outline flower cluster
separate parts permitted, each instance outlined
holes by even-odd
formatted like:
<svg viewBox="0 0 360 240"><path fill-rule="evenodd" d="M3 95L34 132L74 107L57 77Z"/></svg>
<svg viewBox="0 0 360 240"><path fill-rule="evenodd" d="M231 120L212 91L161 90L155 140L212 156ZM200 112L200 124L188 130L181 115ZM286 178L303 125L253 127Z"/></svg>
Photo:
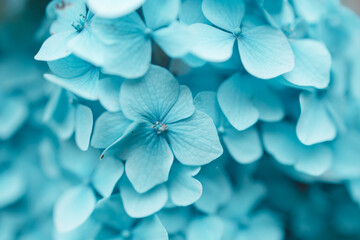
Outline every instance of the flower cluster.
<svg viewBox="0 0 360 240"><path fill-rule="evenodd" d="M0 240L26 239L89 240L211 240L360 239L360 94L360 18L337 0L51 0L46 7L34 0L22 0L3 4L5 11L0 12Z"/></svg>

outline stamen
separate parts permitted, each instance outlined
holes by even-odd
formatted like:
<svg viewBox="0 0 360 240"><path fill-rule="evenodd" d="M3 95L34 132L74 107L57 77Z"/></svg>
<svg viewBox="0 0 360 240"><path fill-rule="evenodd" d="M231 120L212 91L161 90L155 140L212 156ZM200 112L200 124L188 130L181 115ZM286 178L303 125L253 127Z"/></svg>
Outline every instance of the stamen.
<svg viewBox="0 0 360 240"><path fill-rule="evenodd" d="M237 38L239 38L241 36L242 30L239 26L237 29L236 27L233 31L233 35Z"/></svg>
<svg viewBox="0 0 360 240"><path fill-rule="evenodd" d="M168 127L165 125L167 124L161 123L158 121L155 123L156 124L151 127L156 130L157 134L160 134L164 132L168 131Z"/></svg>

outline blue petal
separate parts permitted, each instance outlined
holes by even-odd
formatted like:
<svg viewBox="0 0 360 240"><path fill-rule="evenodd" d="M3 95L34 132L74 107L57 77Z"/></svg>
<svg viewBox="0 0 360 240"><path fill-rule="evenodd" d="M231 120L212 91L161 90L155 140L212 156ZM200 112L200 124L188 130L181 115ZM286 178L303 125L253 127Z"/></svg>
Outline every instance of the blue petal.
<svg viewBox="0 0 360 240"><path fill-rule="evenodd" d="M232 190L231 181L226 173L222 167L218 167L218 165L211 164L207 166L203 167L200 173L197 177L203 186L203 192L199 200L195 202L196 208L206 213L210 214L215 213L226 203L230 200L232 194Z"/></svg>
<svg viewBox="0 0 360 240"><path fill-rule="evenodd" d="M327 104L326 99L320 99L316 94L308 93L303 92L300 96L300 100L301 112L296 128L296 132L299 139L303 144L310 145L322 142L327 141L333 140L336 136L337 130L334 120L327 109Z"/></svg>
<svg viewBox="0 0 360 240"><path fill-rule="evenodd" d="M284 116L284 111L282 103L278 96L272 92L270 88L268 88L265 82L254 78L246 74L242 75L238 73L232 76L221 85L218 91L218 100L220 107L232 126L239 130L243 130L253 125L260 119L264 121L276 121L281 120Z"/></svg>
<svg viewBox="0 0 360 240"><path fill-rule="evenodd" d="M54 207L54 220L56 228L60 232L67 232L72 230L78 227L88 219L95 208L95 204L96 200L93 191L89 187L85 186L78 186L68 190L59 198Z"/></svg>
<svg viewBox="0 0 360 240"><path fill-rule="evenodd" d="M113 228L121 230L125 229L130 228L136 219L129 217L126 213L121 200L120 194L114 194L107 198L101 199L97 204L95 209L92 215L93 218L102 223Z"/></svg>
<svg viewBox="0 0 360 240"><path fill-rule="evenodd" d="M154 40L162 49L167 55L173 58L178 58L186 55L190 51L192 42L190 36L191 32L188 26L175 22L169 26L158 30L154 32L152 36Z"/></svg>
<svg viewBox="0 0 360 240"><path fill-rule="evenodd" d="M213 216L207 216L209 217L204 217L198 218L192 221L189 226L186 233L186 239L189 240L221 240L224 233L224 226L223 222L219 217Z"/></svg>
<svg viewBox="0 0 360 240"><path fill-rule="evenodd" d="M152 47L150 38L145 33L145 26L141 19L136 12L134 13L122 18L113 20L107 20L96 18L93 19L92 25L92 29L96 36L102 40L107 45L104 50L104 55L105 61L102 65L102 68L105 73L116 75L127 78L137 78L143 76L150 66L151 52Z"/></svg>
<svg viewBox="0 0 360 240"><path fill-rule="evenodd" d="M296 85L303 86L310 86L318 88L324 88L328 86L330 79L331 58L330 54L326 48L323 44L317 41L308 39L302 40L295 40L291 42L291 44L295 57L295 68L290 72L283 74L284 78L290 82Z"/></svg>
<svg viewBox="0 0 360 240"><path fill-rule="evenodd" d="M124 171L124 166L121 160L118 160L111 157L107 157L98 163L98 165L96 168L91 180L94 187L103 197L110 197L111 194L117 182L121 177Z"/></svg>
<svg viewBox="0 0 360 240"><path fill-rule="evenodd" d="M167 124L169 123L173 123L178 121L189 117L193 114L195 110L195 105L194 107L192 95L190 90L187 86L183 85L180 86L180 91L179 96L177 100L165 117L162 121Z"/></svg>
<svg viewBox="0 0 360 240"><path fill-rule="evenodd" d="M93 127L93 117L92 110L88 107L84 105L79 104L76 108L75 118L75 139L76 143L81 150L86 151L88 148Z"/></svg>
<svg viewBox="0 0 360 240"><path fill-rule="evenodd" d="M87 99L94 100L98 98L97 89L97 82L99 78L99 69L95 67L89 63L82 60L72 55L70 56L59 60L53 61L48 62L49 67L52 72L57 75L47 74L44 75L46 79L69 90L82 97Z"/></svg>
<svg viewBox="0 0 360 240"><path fill-rule="evenodd" d="M176 162L172 166L168 183L169 193L169 197L172 203L173 203L177 206L186 206L192 204L200 198L202 191L202 187L201 183L197 180L193 178L201 169L198 167L190 167L184 166Z"/></svg>
<svg viewBox="0 0 360 240"><path fill-rule="evenodd" d="M100 18L95 16L92 20L91 25L91 29L94 34L103 42L107 45L110 45L130 41L133 37L144 36L144 31L146 27L143 21L138 14L135 12L121 18L113 19L106 19Z"/></svg>
<svg viewBox="0 0 360 240"><path fill-rule="evenodd" d="M146 0L133 0L129 1L125 0L87 0L87 3L91 11L95 13L97 15L101 17L108 18L115 18L124 16L134 11L140 7L143 3Z"/></svg>
<svg viewBox="0 0 360 240"><path fill-rule="evenodd" d="M275 124L267 124L263 126L263 136L264 146L268 153L272 155L279 163L286 165L292 165L299 171L310 175L319 176L329 169L333 158L329 147L324 145L317 145L307 146L302 144L297 138L293 126L287 123L277 123Z"/></svg>
<svg viewBox="0 0 360 240"><path fill-rule="evenodd" d="M237 221L241 222L248 220L250 215L259 204L264 198L266 196L267 190L265 185L259 182L254 182L247 179L241 186L238 191L234 192L231 198L227 203L220 211L222 216L229 218L239 220ZM238 203L241 202L241 204Z"/></svg>
<svg viewBox="0 0 360 240"><path fill-rule="evenodd" d="M161 0L147 0L144 4L142 8L144 16L145 21L147 26L152 29L155 30L168 25L176 19L178 15L181 0L169 0L165 1Z"/></svg>
<svg viewBox="0 0 360 240"><path fill-rule="evenodd" d="M235 38L232 34L213 27L206 24L196 23L189 26L189 28L192 33L193 41L193 45L191 51L194 55L204 60L215 62L223 62L229 59L232 55Z"/></svg>
<svg viewBox="0 0 360 240"><path fill-rule="evenodd" d="M220 1L214 0L204 0L202 4L202 10L206 18L216 26L231 32L240 27L243 18L245 14L245 5L243 0L224 0Z"/></svg>
<svg viewBox="0 0 360 240"><path fill-rule="evenodd" d="M67 44L72 38L76 36L77 33L74 28L74 31L69 31L57 33L49 37L42 45L39 51L35 56L35 60L42 61L52 61L60 59L68 56L71 54L71 50L68 48Z"/></svg>
<svg viewBox="0 0 360 240"><path fill-rule="evenodd" d="M204 113L199 111L196 111L191 117L172 124L168 124L168 130L167 135L172 149L177 159L182 163L186 165L198 166L206 164L214 160L223 154L223 150L219 140L216 128L210 117Z"/></svg>
<svg viewBox="0 0 360 240"><path fill-rule="evenodd" d="M67 139L71 137L74 131L75 125L75 110L73 106L70 102L69 96L65 90L60 88L51 96L50 100L45 108L44 113L44 120L53 131L62 139Z"/></svg>
<svg viewBox="0 0 360 240"><path fill-rule="evenodd" d="M179 85L177 81L167 69L152 65L147 73L143 78L135 80L128 80L123 83L120 94L120 99L121 107L124 113L129 119L136 120L143 119L151 121L156 124L157 120L161 122L179 97Z"/></svg>
<svg viewBox="0 0 360 240"><path fill-rule="evenodd" d="M205 17L202 12L202 0L183 0L182 3L179 14L179 20L184 23L188 25L195 23L200 23L211 24Z"/></svg>
<svg viewBox="0 0 360 240"><path fill-rule="evenodd" d="M105 109L109 111L114 112L120 111L120 87L124 79L120 78L112 77L108 77L110 78L99 79L97 87L99 100L101 104Z"/></svg>
<svg viewBox="0 0 360 240"><path fill-rule="evenodd" d="M205 113L211 117L214 122L214 123L217 128L220 124L220 123L222 116L221 110L217 101L217 97L215 92L209 91L203 91L199 93L198 93L194 99L194 103L196 107L196 109Z"/></svg>
<svg viewBox="0 0 360 240"><path fill-rule="evenodd" d="M168 199L166 187L163 185L158 186L147 192L141 194L136 191L126 179L120 183L120 193L124 206L125 210L129 216L136 218L142 218L151 215L164 207Z"/></svg>
<svg viewBox="0 0 360 240"><path fill-rule="evenodd" d="M142 151L134 151L128 159L127 159L125 167L126 174L134 187L138 192L143 193L149 190L155 186L168 180L170 170L173 160L173 154L169 146L164 137L160 136L152 136L138 145L142 144L144 145L140 147Z"/></svg>
<svg viewBox="0 0 360 240"><path fill-rule="evenodd" d="M61 3L59 0L55 5L54 9L56 16L56 20L51 24L50 31L51 34L55 34L61 32L70 31L74 31L75 29L72 25L73 23L78 21L81 17L81 14L85 16L87 12L86 5L84 1L65 0ZM52 1L55 2L57 1Z"/></svg>
<svg viewBox="0 0 360 240"><path fill-rule="evenodd" d="M68 42L68 46L74 54L86 61L90 62L96 66L100 66L104 64L105 60L106 60L104 55L105 47L105 46L100 40L93 32L88 26L87 28L85 28L78 34Z"/></svg>
<svg viewBox="0 0 360 240"><path fill-rule="evenodd" d="M284 239L284 235L285 235L283 228L280 222L273 216L275 215L270 212L262 211L263 212L256 213L256 215L252 217L251 222L248 224L250 225L246 232L247 239L260 239L275 240L279 240Z"/></svg>
<svg viewBox="0 0 360 240"><path fill-rule="evenodd" d="M27 189L25 179L23 174L17 170L15 169L8 169L0 173L0 208L3 208L2 209L8 205L13 203L20 199L25 193Z"/></svg>
<svg viewBox="0 0 360 240"><path fill-rule="evenodd" d="M223 136L223 140L230 154L234 159L240 163L244 164L248 164L253 162L259 159L263 154L262 146L261 144L259 135L255 127L251 127L243 131L239 131L233 128L226 128Z"/></svg>
<svg viewBox="0 0 360 240"><path fill-rule="evenodd" d="M25 103L22 99L18 98L8 98L6 99L0 98L1 103L0 110L0 139L3 140L10 138L24 123L28 117L29 111Z"/></svg>
<svg viewBox="0 0 360 240"><path fill-rule="evenodd" d="M335 140L331 142L332 150L333 148L334 160L331 169L335 176L341 179L345 179L358 178L360 175L360 160L359 162L360 156L360 143L359 139L360 139L358 131L352 131L342 135L338 136Z"/></svg>
<svg viewBox="0 0 360 240"><path fill-rule="evenodd" d="M310 23L316 23L321 20L322 16L333 7L339 7L335 5L338 1L334 0L326 1L322 1L302 0L294 0L293 3L297 14L305 20Z"/></svg>
<svg viewBox="0 0 360 240"><path fill-rule="evenodd" d="M91 145L96 148L106 148L122 136L126 129L131 123L121 112L105 112L96 120L93 134L91 142Z"/></svg>
<svg viewBox="0 0 360 240"><path fill-rule="evenodd" d="M149 240L153 239L160 240L168 240L168 234L166 230L162 224L157 216L156 215L144 219L139 222L140 223L134 227L132 234L132 240L143 240L147 239Z"/></svg>
<svg viewBox="0 0 360 240"><path fill-rule="evenodd" d="M241 37L238 40L238 44L241 60L246 70L251 74L259 78L268 79L273 78L290 71L294 68L294 55L287 39L281 31L267 26L258 26L260 27L255 27L243 32Z"/></svg>

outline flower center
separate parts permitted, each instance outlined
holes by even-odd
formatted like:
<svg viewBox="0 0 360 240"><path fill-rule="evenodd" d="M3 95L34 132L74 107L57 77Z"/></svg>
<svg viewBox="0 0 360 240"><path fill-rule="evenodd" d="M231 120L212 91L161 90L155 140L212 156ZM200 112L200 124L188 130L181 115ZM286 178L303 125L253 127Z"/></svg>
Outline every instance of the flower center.
<svg viewBox="0 0 360 240"><path fill-rule="evenodd" d="M242 32L242 30L239 26L237 29L236 27L233 31L233 35L237 38L239 38Z"/></svg>
<svg viewBox="0 0 360 240"><path fill-rule="evenodd" d="M167 131L168 129L169 128L165 125L167 124L161 123L158 121L155 123L156 124L151 127L156 130L157 134L160 134Z"/></svg>
<svg viewBox="0 0 360 240"><path fill-rule="evenodd" d="M123 230L121 233L121 237L126 239L130 237L131 236L131 232L128 230Z"/></svg>
<svg viewBox="0 0 360 240"><path fill-rule="evenodd" d="M80 14L80 19L75 22L72 23L72 26L79 32L81 32L84 28L86 20L86 16L82 14Z"/></svg>
<svg viewBox="0 0 360 240"><path fill-rule="evenodd" d="M145 37L149 38L153 32L153 30L147 27L147 29L146 27L144 31Z"/></svg>

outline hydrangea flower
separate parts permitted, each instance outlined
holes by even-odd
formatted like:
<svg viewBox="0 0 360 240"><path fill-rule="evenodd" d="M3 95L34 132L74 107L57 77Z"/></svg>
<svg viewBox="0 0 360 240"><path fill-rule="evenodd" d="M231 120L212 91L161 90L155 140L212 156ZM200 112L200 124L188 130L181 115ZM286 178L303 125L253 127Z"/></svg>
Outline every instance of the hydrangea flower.
<svg viewBox="0 0 360 240"><path fill-rule="evenodd" d="M115 141L103 152L102 157L110 154L126 161L125 170L127 176L138 193L144 193L156 185L167 181L171 165L175 156L183 165L200 166L211 162L222 154L222 148L214 125L210 117L195 109L190 91L186 86L180 86L175 78L167 71L161 67L151 66L149 71L142 79L125 81L121 87L120 102L122 113L108 115L97 121L92 143L96 147L104 147L104 143L100 143L102 139L107 138L108 142ZM127 123L121 119L128 118ZM115 126L118 131L113 131Z"/></svg>
<svg viewBox="0 0 360 240"><path fill-rule="evenodd" d="M242 63L247 71L251 74L257 77L266 79L273 78L290 71L294 68L294 56L290 46L284 34L280 31L272 27L263 25L257 26L246 26L246 24L242 24L244 17L246 18L245 11L245 3L241 1L228 0L219 2L214 0L204 0L202 3L202 10L204 15L213 25L198 23L192 24L190 28L193 32L194 36L194 44L191 52L196 56L205 60L215 62L222 62L228 60L233 53L234 42L237 42L238 49Z"/></svg>
<svg viewBox="0 0 360 240"><path fill-rule="evenodd" d="M143 76L148 70L151 62L152 44L154 42L159 45L164 52L169 56L173 58L177 58L185 55L189 50L190 45L189 36L190 32L187 29L185 25L176 21L180 4L180 0L172 0L164 2L157 0L150 0L145 2L142 8L142 12L144 20L135 12L121 18L115 19L110 19L94 18L92 24L93 29L95 33L102 41L105 45L104 53L106 60L102 65L104 72L121 76L127 78L135 78Z"/></svg>

